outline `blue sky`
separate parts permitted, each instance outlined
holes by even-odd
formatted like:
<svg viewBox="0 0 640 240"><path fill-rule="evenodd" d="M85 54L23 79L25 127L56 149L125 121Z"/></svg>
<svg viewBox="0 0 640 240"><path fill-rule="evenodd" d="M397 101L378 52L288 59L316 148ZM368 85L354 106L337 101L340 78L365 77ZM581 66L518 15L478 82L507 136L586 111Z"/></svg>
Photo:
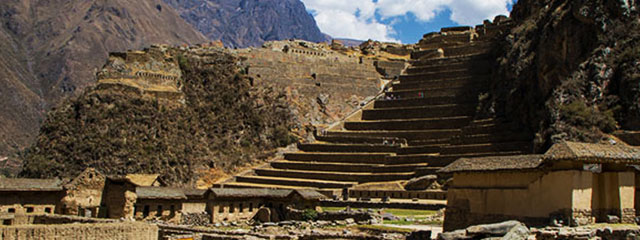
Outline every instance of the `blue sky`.
<svg viewBox="0 0 640 240"><path fill-rule="evenodd" d="M509 0L302 0L310 13L314 16L318 25L323 32L337 38L347 38L363 40L370 39L385 41L408 43L415 43L426 33L436 31L443 27L466 25L470 26L480 24L486 19L492 19L497 15L508 15L515 0Z"/></svg>

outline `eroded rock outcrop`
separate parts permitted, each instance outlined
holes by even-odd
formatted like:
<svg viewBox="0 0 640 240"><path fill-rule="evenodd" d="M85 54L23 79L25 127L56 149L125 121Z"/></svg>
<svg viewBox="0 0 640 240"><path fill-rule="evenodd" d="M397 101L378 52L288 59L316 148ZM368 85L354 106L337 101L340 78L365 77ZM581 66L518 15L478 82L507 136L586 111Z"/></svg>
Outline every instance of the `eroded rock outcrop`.
<svg viewBox="0 0 640 240"><path fill-rule="evenodd" d="M640 129L640 85L640 51L640 26L636 1L605 1L597 0L563 1L558 0L550 1L526 0L517 2L512 13L515 26L503 38L497 51L498 61L498 71L494 73L490 97L484 99L484 111L493 112L519 122L537 134L537 149L542 152L553 142L559 140L598 141L606 134L617 129L636 130Z"/></svg>

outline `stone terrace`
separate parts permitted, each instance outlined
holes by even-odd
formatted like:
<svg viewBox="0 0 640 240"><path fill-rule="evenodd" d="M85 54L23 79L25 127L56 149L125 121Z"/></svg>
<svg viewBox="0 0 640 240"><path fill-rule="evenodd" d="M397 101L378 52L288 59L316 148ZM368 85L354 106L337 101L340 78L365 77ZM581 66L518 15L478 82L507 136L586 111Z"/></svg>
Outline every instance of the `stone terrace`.
<svg viewBox="0 0 640 240"><path fill-rule="evenodd" d="M398 80L393 82L390 89L364 108L336 126L322 131L316 138L316 142L299 144L299 152L285 154L284 158L271 162L267 166L254 169L252 173L236 177L234 182L223 184L229 187L300 188L316 188L331 190L353 187L357 184L406 180L419 176L430 174L462 157L500 156L531 153L531 136L518 131L517 126L491 118L479 119L475 116L479 95L488 88L492 62L490 54L492 36L500 29L500 24L509 24L507 19L497 19L494 24L489 23L476 27L442 29L440 33L427 34L419 44L420 50L412 54L412 64ZM376 194L371 197L377 197L382 195Z"/></svg>

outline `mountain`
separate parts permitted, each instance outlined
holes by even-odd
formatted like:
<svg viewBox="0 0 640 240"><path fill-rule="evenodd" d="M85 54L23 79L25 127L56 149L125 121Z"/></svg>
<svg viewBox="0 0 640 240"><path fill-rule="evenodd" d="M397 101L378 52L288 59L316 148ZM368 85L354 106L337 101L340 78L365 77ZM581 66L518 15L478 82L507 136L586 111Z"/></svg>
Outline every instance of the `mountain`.
<svg viewBox="0 0 640 240"><path fill-rule="evenodd" d="M316 42L330 41L330 39L320 31L312 15L307 12L303 3L298 0L163 0L175 8L185 20L212 40L221 40L228 47L236 47L241 48L262 45L264 41L293 39L298 39Z"/></svg>
<svg viewBox="0 0 640 240"><path fill-rule="evenodd" d="M497 60L490 90L481 104L486 110L507 118L536 133L537 149L546 149L554 143L563 140L594 142L606 139L608 134L618 130L627 131L640 131L640 34L640 15L637 10L640 6L637 2L596 0L574 1L553 0L549 1L519 0L511 13L515 26L502 37L507 41L502 41L496 50Z"/></svg>
<svg viewBox="0 0 640 240"><path fill-rule="evenodd" d="M186 49L155 46L144 51L133 51L113 54L100 74L97 87L84 90L82 94L68 99L57 108L49 112L35 144L26 153L22 175L29 177L73 177L90 166L105 174L158 173L167 183L194 185L198 179L208 175L210 169L227 172L270 155L275 148L291 144L296 139L288 133L293 126L292 113L282 89L266 86L253 86L253 80L244 73L245 69L238 64L239 59L229 53L214 49Z"/></svg>
<svg viewBox="0 0 640 240"><path fill-rule="evenodd" d="M156 43L179 44L194 44L207 41L206 37L186 23L173 9L160 0L131 1L125 0L2 0L0 6L0 82L4 86L0 91L0 99L3 103L0 109L0 158L27 145L32 141L47 110L56 105L62 98L74 95L78 91L95 82L95 73L105 62L108 52L130 49L138 49Z"/></svg>

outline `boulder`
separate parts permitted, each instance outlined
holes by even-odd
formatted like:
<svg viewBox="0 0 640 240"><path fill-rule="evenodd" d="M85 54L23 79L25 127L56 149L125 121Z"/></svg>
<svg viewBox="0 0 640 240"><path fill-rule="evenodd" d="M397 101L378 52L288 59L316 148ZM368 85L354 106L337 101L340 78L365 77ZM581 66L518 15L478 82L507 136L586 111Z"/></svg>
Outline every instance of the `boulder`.
<svg viewBox="0 0 640 240"><path fill-rule="evenodd" d="M450 232L441 233L438 238L440 240L456 240L471 239L471 237L467 236L467 234L466 230L462 229L460 230L458 230Z"/></svg>
<svg viewBox="0 0 640 240"><path fill-rule="evenodd" d="M467 235L474 236L504 236L512 229L519 226L527 227L522 223L517 221L507 221L503 222L494 224L488 224L472 226L466 229Z"/></svg>
<svg viewBox="0 0 640 240"><path fill-rule="evenodd" d="M527 227L523 224L519 224L512 228L502 239L503 240L527 240L529 236L531 233Z"/></svg>
<svg viewBox="0 0 640 240"><path fill-rule="evenodd" d="M438 177L435 175L427 175L422 177L414 178L412 179L407 182L404 187L405 190L426 190L430 186L436 181Z"/></svg>

